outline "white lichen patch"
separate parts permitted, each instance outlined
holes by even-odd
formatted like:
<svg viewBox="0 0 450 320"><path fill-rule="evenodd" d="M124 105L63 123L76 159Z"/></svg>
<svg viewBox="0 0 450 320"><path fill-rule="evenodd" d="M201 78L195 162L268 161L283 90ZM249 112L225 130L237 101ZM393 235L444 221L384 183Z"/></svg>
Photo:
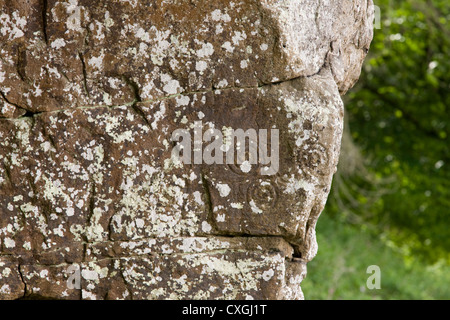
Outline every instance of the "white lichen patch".
<svg viewBox="0 0 450 320"><path fill-rule="evenodd" d="M26 25L27 25L27 21L26 17L21 17L18 11L14 11L11 16L6 13L2 13L0 16L0 32L4 37L8 37L8 40L11 41L15 39L23 37Z"/></svg>
<svg viewBox="0 0 450 320"><path fill-rule="evenodd" d="M246 160L245 162L244 160L240 166L240 170L245 173L247 173L251 171L252 166L249 161Z"/></svg>
<svg viewBox="0 0 450 320"><path fill-rule="evenodd" d="M202 223L202 231L206 233L209 233L212 229L211 225L208 222L204 221Z"/></svg>
<svg viewBox="0 0 450 320"><path fill-rule="evenodd" d="M217 183L216 186L217 190L218 190L221 197L226 197L230 194L231 190L231 189L228 184Z"/></svg>
<svg viewBox="0 0 450 320"><path fill-rule="evenodd" d="M14 248L16 245L15 241L13 239L6 237L8 238L5 238L3 242L6 248Z"/></svg>
<svg viewBox="0 0 450 320"><path fill-rule="evenodd" d="M55 40L51 43L51 47L54 49L58 50L66 45L66 43L64 39L63 38L59 38Z"/></svg>
<svg viewBox="0 0 450 320"><path fill-rule="evenodd" d="M258 207L255 203L254 200L251 200L249 203L251 209L253 213L260 214L264 213L263 212L263 210Z"/></svg>
<svg viewBox="0 0 450 320"><path fill-rule="evenodd" d="M232 204L231 202L231 207L237 209L243 209L244 207L242 203L237 203L233 202Z"/></svg>

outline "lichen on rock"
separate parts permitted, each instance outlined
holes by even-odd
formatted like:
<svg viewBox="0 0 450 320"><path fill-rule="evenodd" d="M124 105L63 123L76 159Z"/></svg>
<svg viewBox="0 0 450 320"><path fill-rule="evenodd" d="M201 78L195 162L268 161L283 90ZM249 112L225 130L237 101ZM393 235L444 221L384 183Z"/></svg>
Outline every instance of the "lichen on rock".
<svg viewBox="0 0 450 320"><path fill-rule="evenodd" d="M306 274L306 263L316 255L315 225L326 201L338 160L343 123L343 105L341 97L356 82L372 37L373 4L371 0L295 1L250 0L234 1L168 1L52 0L0 1L0 298L103 299L303 299L300 283ZM216 128L226 140L232 129L279 131L278 167L271 175L262 174L263 165L249 161L218 164L199 163L185 164L173 158L173 132L181 129L194 134L198 123L202 132Z"/></svg>

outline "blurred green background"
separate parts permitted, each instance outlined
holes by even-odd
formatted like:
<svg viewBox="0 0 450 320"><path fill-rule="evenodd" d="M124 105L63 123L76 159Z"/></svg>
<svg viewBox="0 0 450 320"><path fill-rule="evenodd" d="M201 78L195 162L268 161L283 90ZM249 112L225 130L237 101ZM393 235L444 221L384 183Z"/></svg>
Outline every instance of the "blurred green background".
<svg viewBox="0 0 450 320"><path fill-rule="evenodd" d="M327 206L317 224L318 255L308 266L308 276L301 285L307 299L450 299L450 149L449 145L450 125L450 0L408 0L404 1L380 0L375 2L381 12L380 29L375 29L371 50L363 68L360 81L344 98L346 106L346 121L340 162ZM369 275L366 271L369 265L378 265L381 271L381 289L368 290L366 284Z"/></svg>

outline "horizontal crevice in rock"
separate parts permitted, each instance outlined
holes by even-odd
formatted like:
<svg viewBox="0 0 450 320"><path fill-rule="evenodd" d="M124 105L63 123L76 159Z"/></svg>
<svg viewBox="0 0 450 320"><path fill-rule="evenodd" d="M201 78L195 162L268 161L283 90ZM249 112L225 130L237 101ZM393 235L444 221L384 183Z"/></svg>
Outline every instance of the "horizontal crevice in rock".
<svg viewBox="0 0 450 320"><path fill-rule="evenodd" d="M133 257L154 256L169 256L178 255L201 254L229 252L238 252L259 251L263 252L272 251L276 251L285 254L288 259L299 258L295 255L295 251L293 247L284 237L277 235L252 235L243 233L241 234L236 233L235 235L228 234L213 234L184 237L165 238L159 237L149 237L130 240L81 241L77 241L73 242L73 246L79 245L83 247L83 259L78 260L78 263L96 261ZM145 244L154 240L158 240L160 243L155 245L155 250L147 253L133 254L115 254L107 258L96 259L94 254L91 253L91 259L86 253L87 248L91 250L105 246L112 245L127 247L129 246L141 249L139 246L146 248ZM223 244L223 246L213 249L204 249L181 251L163 252L160 247L170 243L177 243L186 240L195 242L213 240ZM37 257L41 254L49 254L61 252L62 248L57 248L53 250L44 250L41 252L34 252L33 255ZM39 266L52 266L69 265L77 262L67 262L55 264L49 264L36 262L32 265ZM0 253L0 257L13 257L20 260L27 256L21 254L16 255ZM287 247L292 248L291 254L284 251ZM228 243L229 240L235 240L231 243ZM129 252L133 252L132 248ZM262 244L259 247L258 243Z"/></svg>
<svg viewBox="0 0 450 320"><path fill-rule="evenodd" d="M14 104L13 105L21 109L26 110L25 114L18 118L0 118L0 121L3 120L15 121L41 114L53 114L63 112L68 112L77 110L92 109L115 108L132 107L148 124L148 121L140 109L136 106L138 102L147 103L155 103L166 100L184 96L189 96L199 94L205 94L216 91L239 90L244 90L259 89L267 87L280 85L301 79L310 78L318 75L328 66L326 61L323 66L316 72L310 75L296 77L289 79L268 83L264 83L257 86L245 86L247 87L232 86L220 88L213 88L205 90L186 92L165 96L154 99L142 100L139 94L140 89L137 84L130 79L124 76L121 78L132 88L135 98L133 101L119 105L98 105L74 107L74 108L59 109L50 111L33 112ZM9 103L6 99L2 93L2 97ZM80 52L80 60L82 57ZM86 90L87 92L87 86L85 86ZM86 83L86 77L85 80L85 85Z"/></svg>

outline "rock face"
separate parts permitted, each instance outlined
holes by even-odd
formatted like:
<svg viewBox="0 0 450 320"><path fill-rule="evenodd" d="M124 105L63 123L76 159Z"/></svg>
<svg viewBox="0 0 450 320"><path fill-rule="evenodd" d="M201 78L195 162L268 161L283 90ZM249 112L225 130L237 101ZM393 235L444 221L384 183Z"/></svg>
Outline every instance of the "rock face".
<svg viewBox="0 0 450 320"><path fill-rule="evenodd" d="M302 299L300 284L306 273L306 263L316 255L315 224L325 204L338 159L343 122L343 105L340 97L356 82L372 37L373 5L371 0L304 1L300 0L245 0L241 1L181 0L65 0L0 0L0 298L107 299ZM173 132L190 132L192 150L179 148ZM213 164L205 156L212 140L221 143L210 155L216 160ZM233 135L239 129L247 133L247 140L234 140ZM251 140L255 131L259 143L253 154ZM270 163L261 158L263 148L271 154ZM236 141L236 156L229 161L227 157ZM192 156L191 163L184 162L186 153ZM237 156L242 149L244 158Z"/></svg>

